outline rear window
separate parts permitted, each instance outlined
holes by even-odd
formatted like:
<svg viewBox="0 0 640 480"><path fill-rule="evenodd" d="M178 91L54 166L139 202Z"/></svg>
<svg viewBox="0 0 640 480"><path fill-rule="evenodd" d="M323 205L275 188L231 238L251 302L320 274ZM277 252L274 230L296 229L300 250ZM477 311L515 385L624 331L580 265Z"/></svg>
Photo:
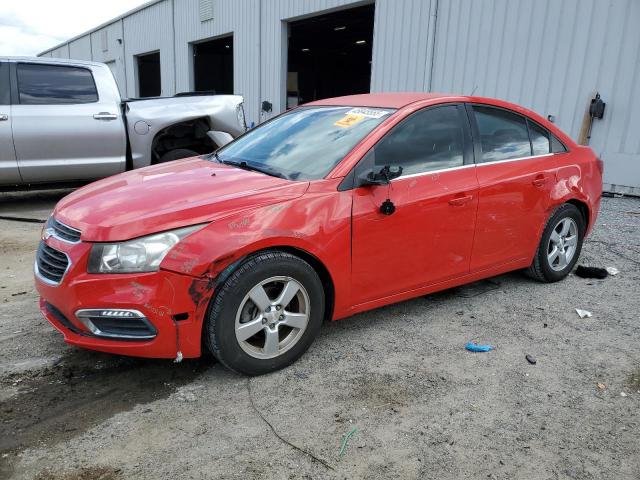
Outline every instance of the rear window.
<svg viewBox="0 0 640 480"><path fill-rule="evenodd" d="M473 106L479 131L482 149L482 162L494 162L531 156L531 147L526 122L522 116L501 109L478 106Z"/></svg>
<svg viewBox="0 0 640 480"><path fill-rule="evenodd" d="M28 105L41 104L80 104L98 102L97 90L90 70L85 68L68 66L33 64L17 64L17 74L19 98L19 103Z"/></svg>
<svg viewBox="0 0 640 480"><path fill-rule="evenodd" d="M533 155L540 155L549 154L551 151L551 146L549 136L549 132L545 129L534 123L530 121L527 121L529 129L530 136Z"/></svg>

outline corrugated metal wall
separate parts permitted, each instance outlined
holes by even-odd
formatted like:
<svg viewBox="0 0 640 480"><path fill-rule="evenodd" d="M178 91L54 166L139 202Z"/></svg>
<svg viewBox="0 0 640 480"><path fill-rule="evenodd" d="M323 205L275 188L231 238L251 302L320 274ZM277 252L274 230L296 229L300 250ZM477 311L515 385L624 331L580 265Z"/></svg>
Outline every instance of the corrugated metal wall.
<svg viewBox="0 0 640 480"><path fill-rule="evenodd" d="M436 0L377 0L375 11L375 25L373 51L371 88L372 92L391 91L427 91L433 50L433 28L435 21Z"/></svg>
<svg viewBox="0 0 640 480"><path fill-rule="evenodd" d="M175 8L176 92L193 90L193 56L192 43L233 34L234 76L234 93L244 95L247 120L258 123L260 66L259 61L259 24L260 0L237 0L215 1L210 5L213 10L212 19L200 21L200 5L204 0L176 0Z"/></svg>
<svg viewBox="0 0 640 480"><path fill-rule="evenodd" d="M640 65L640 0L376 0L371 91L443 91L499 97L521 104L543 115L554 115L559 126L577 139L589 97L598 90L607 104L604 120L594 122L591 146L605 161L605 178L608 183L640 187ZM123 96L137 95L135 55L159 50L161 55L162 94L167 95L192 89L192 43L233 33L234 40L234 92L245 96L247 119L257 123L283 110L285 101L287 22L329 11L372 2L355 0L164 0L148 6L87 35L51 50L44 55L62 58L71 57L111 62ZM262 100L273 103L273 113L259 112Z"/></svg>
<svg viewBox="0 0 640 480"><path fill-rule="evenodd" d="M161 95L171 95L175 93L175 63L173 45L173 27L172 0L166 0L151 5L123 19L126 78L127 91L129 96L137 96L137 55L159 51L160 55L161 85Z"/></svg>
<svg viewBox="0 0 640 480"><path fill-rule="evenodd" d="M122 96L134 96L135 92L129 92L127 88L126 77L127 70L125 63L124 44L123 21L118 20L95 31L90 34L91 52L91 57L87 59L110 64L114 62L114 76Z"/></svg>

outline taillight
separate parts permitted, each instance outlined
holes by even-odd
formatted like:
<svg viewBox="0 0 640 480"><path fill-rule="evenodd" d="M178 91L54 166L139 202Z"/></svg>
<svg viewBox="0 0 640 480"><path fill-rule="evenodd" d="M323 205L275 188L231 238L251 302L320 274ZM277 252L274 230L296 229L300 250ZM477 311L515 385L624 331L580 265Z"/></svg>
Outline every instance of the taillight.
<svg viewBox="0 0 640 480"><path fill-rule="evenodd" d="M598 157L596 157L596 160L597 166L601 174L602 176L604 172L604 162Z"/></svg>

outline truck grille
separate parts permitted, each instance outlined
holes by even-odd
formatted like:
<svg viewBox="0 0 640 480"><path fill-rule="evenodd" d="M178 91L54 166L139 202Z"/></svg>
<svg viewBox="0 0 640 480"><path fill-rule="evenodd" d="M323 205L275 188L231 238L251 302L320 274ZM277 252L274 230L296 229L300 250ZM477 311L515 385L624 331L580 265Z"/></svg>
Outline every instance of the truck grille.
<svg viewBox="0 0 640 480"><path fill-rule="evenodd" d="M53 230L53 235L58 238L64 241L71 243L78 243L80 240L81 232L60 222L51 216L48 222L47 227Z"/></svg>
<svg viewBox="0 0 640 480"><path fill-rule="evenodd" d="M36 273L48 283L59 284L63 277L69 265L69 260L66 254L55 249L45 244L44 241L41 241L36 256Z"/></svg>

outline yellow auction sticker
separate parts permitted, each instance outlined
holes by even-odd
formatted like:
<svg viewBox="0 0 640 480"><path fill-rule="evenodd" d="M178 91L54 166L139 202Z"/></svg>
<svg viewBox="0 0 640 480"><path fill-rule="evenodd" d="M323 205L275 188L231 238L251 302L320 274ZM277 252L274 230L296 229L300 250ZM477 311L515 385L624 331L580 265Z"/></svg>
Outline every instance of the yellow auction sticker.
<svg viewBox="0 0 640 480"><path fill-rule="evenodd" d="M334 125L343 128L349 128L365 119L365 115L351 114L347 114L341 119L335 122Z"/></svg>

